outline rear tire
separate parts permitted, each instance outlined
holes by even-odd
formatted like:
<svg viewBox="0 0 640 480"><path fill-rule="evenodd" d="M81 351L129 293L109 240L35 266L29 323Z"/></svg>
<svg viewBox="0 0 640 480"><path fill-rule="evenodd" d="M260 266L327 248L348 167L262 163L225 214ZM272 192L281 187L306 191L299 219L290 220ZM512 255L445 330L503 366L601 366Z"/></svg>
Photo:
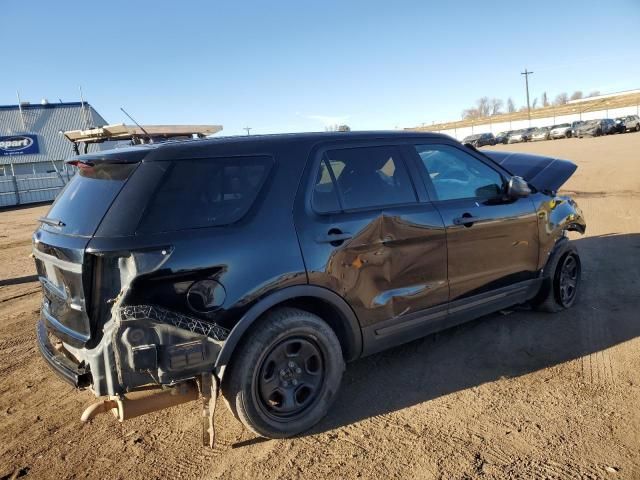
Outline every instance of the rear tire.
<svg viewBox="0 0 640 480"><path fill-rule="evenodd" d="M332 329L319 317L306 311L293 308L280 308L266 314L238 347L223 380L222 391L233 414L251 431L265 438L287 438L308 430L325 416L338 391L345 366L340 343Z"/></svg>
<svg viewBox="0 0 640 480"><path fill-rule="evenodd" d="M547 268L550 274L544 281L539 293L537 297L531 302L537 310L548 312L558 312L572 307L575 303L578 297L581 274L581 263L579 255L576 248L572 243L568 243L566 247L561 254L552 259Z"/></svg>

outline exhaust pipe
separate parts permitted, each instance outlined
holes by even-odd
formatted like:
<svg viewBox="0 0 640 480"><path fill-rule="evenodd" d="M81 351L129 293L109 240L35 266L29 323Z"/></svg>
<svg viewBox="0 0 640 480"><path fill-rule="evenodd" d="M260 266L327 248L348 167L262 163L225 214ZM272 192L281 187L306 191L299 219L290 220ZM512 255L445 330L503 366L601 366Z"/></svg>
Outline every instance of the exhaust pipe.
<svg viewBox="0 0 640 480"><path fill-rule="evenodd" d="M199 395L199 391L195 382L188 382L169 389L164 389L154 388L132 392L126 394L121 396L111 396L106 399L95 403L86 408L81 417L81 422L87 422L102 413L110 412L120 421L122 421L149 413L167 408L198 399Z"/></svg>

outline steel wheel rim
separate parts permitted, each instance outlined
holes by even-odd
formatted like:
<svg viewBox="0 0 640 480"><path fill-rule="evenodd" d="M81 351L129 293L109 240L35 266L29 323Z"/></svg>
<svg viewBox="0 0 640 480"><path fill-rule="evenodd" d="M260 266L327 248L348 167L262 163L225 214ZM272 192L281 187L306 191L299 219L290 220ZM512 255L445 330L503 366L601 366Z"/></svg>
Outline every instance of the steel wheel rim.
<svg viewBox="0 0 640 480"><path fill-rule="evenodd" d="M297 336L284 339L274 345L263 358L257 370L255 389L258 402L263 412L274 420L289 420L301 414L314 404L318 398L324 381L325 374L325 363L321 348L312 338L301 336Z"/></svg>
<svg viewBox="0 0 640 480"><path fill-rule="evenodd" d="M561 303L565 306L570 305L576 295L578 282L579 267L579 263L574 255L569 255L565 257L561 267L559 282L559 291Z"/></svg>

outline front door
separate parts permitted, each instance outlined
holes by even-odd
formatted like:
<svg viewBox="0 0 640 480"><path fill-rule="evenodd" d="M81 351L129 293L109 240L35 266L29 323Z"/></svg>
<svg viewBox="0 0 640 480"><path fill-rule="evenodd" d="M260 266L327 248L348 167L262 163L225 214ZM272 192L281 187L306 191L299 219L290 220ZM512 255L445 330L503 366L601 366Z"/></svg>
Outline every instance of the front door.
<svg viewBox="0 0 640 480"><path fill-rule="evenodd" d="M375 145L347 146L342 142L334 147L324 147L315 153L304 195L299 196L295 214L296 227L310 283L328 288L341 295L353 309L364 329L389 320L401 322L427 307L442 306L445 310L448 298L445 231L440 215L432 204L419 202L426 194L421 184L418 191L411 179L400 148L392 145Z"/></svg>
<svg viewBox="0 0 640 480"><path fill-rule="evenodd" d="M414 146L418 155L417 162L420 167L428 190L444 221L447 237L448 259L448 276L451 302L516 284L536 277L538 261L538 230L537 219L533 203L529 198L509 199L505 198L505 188L508 174L489 160L464 147L453 144L425 143Z"/></svg>

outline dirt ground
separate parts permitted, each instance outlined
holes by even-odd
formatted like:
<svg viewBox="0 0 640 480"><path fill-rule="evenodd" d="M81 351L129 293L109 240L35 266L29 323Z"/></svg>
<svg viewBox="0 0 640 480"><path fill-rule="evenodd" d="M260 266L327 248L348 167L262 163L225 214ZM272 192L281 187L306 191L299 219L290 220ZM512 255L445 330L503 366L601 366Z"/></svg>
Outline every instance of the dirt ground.
<svg viewBox="0 0 640 480"><path fill-rule="evenodd" d="M119 424L109 415L98 416L89 426L79 423L81 411L95 399L89 392L77 392L57 378L38 356L34 331L40 298L30 254L30 235L47 206L0 212L0 479L15 477L40 478L150 479L157 478L410 478L414 479L451 478L613 478L640 479L640 183L640 133L590 139L568 139L495 148L549 154L575 161L580 168L563 189L574 194L588 221L587 235L574 237L583 259L583 290L577 306L561 314L543 314L526 311L497 314L350 364L333 411L314 431L292 440L262 441L245 430L221 404L216 413L217 444L214 450L201 448L199 406L191 403Z"/></svg>

